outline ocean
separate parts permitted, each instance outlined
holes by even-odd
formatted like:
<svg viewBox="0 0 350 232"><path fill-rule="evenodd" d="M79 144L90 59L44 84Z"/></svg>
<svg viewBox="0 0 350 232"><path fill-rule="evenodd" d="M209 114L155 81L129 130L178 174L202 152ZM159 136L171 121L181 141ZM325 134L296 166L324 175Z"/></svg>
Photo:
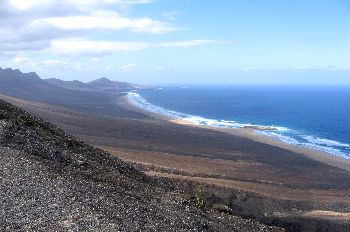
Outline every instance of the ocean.
<svg viewBox="0 0 350 232"><path fill-rule="evenodd" d="M238 128L246 126L267 126L275 128L275 130L267 131L256 130L256 132L286 143L305 147L325 152L332 155L350 159L350 86L218 86L212 87L204 86L192 87L165 87L152 90L142 90L129 93L128 97L130 101L143 109L177 119L183 119L195 124L231 128Z"/></svg>

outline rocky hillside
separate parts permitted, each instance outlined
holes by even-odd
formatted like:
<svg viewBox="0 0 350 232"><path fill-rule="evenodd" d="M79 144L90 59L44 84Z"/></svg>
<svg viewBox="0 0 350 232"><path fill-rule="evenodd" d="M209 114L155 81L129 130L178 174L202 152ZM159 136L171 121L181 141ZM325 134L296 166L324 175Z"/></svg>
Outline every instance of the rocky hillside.
<svg viewBox="0 0 350 232"><path fill-rule="evenodd" d="M159 231L281 231L280 229L266 226L252 220L247 220L210 210L198 204L200 196L192 196L187 194L180 189L173 188L171 182L151 179L131 166L103 151L92 147L78 140L52 125L30 115L24 111L0 100L0 197L1 201L0 220L0 231Z"/></svg>

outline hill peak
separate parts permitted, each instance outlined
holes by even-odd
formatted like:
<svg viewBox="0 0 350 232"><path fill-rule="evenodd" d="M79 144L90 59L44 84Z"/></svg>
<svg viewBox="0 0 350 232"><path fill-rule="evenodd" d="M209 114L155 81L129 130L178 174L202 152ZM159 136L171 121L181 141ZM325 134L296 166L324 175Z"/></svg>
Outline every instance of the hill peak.
<svg viewBox="0 0 350 232"><path fill-rule="evenodd" d="M100 83L98 84L102 83L110 83L114 82L109 79L105 77L101 77L101 78L94 80L90 82L88 83L90 84Z"/></svg>

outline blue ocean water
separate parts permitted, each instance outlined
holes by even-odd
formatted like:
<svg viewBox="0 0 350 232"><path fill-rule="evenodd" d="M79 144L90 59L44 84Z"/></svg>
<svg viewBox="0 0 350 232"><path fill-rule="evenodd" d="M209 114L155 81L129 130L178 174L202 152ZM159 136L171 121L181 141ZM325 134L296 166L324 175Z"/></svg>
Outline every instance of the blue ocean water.
<svg viewBox="0 0 350 232"><path fill-rule="evenodd" d="M220 127L242 127L248 125L255 125L272 126L278 129L277 131L256 131L287 143L294 144L319 150L348 159L350 159L350 86L249 86L217 86L215 87L174 87L160 88L153 90L144 90L129 94L129 99L140 107L175 118L181 118L197 124L210 125Z"/></svg>

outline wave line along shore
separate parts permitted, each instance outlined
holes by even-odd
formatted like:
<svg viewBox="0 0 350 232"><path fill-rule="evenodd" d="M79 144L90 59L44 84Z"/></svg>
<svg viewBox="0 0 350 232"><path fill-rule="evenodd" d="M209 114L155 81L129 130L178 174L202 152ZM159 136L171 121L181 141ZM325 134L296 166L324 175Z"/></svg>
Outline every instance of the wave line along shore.
<svg viewBox="0 0 350 232"><path fill-rule="evenodd" d="M134 91L130 91L125 97L125 103L131 107L157 118L165 119L173 123L184 125L197 127L214 130L230 134L248 138L254 141L268 144L296 152L304 155L310 158L350 172L350 159L336 153L332 154L330 150L322 149L316 149L315 147L307 146L293 142L288 142L288 139L294 139L288 137L283 140L283 137L274 136L274 131L280 131L289 130L288 128L282 127L266 126L262 125L244 124L237 123L234 121L221 121L203 118L203 117L186 114L170 110L168 110L150 103L139 94ZM258 127L264 128L271 127L271 130L257 130Z"/></svg>

